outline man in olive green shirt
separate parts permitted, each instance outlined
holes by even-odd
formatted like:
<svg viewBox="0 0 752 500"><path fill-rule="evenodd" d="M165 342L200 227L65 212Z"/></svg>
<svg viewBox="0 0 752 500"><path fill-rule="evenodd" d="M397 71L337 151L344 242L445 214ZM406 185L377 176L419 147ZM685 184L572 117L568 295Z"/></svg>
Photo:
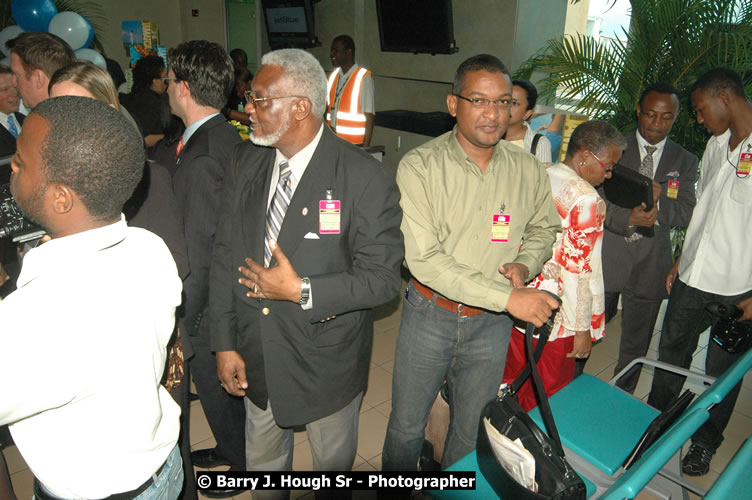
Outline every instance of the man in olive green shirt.
<svg viewBox="0 0 752 500"><path fill-rule="evenodd" d="M501 140L509 119L511 80L503 63L491 55L475 55L461 64L455 76L452 93L447 98L448 111L458 120L455 129L406 154L399 166L397 177L404 215L401 227L405 240L406 264L413 277L406 292L395 358L392 407L382 458L383 470L415 470L422 446L428 414L443 379L447 379L452 416L443 456L443 467L450 465L474 449L481 410L496 394L502 378L512 324L509 314L540 327L559 304L545 292L523 287L525 280L540 273L542 264L551 257L554 240L561 226L545 169L532 155Z"/></svg>

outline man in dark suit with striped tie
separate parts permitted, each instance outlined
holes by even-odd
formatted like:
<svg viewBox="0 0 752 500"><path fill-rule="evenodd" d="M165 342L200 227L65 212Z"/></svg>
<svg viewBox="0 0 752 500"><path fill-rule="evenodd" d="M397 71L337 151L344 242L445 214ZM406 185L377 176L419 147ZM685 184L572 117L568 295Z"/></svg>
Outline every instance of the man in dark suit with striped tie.
<svg viewBox="0 0 752 500"><path fill-rule="evenodd" d="M220 112L234 86L234 72L231 59L223 47L215 43L199 40L182 43L169 52L170 67L167 79L168 85L167 92L172 112L184 122L186 129L179 143L177 165L173 180L174 189L183 216L190 271L184 282L183 314L180 323L186 357L204 412L217 444L216 448L198 450L192 453L193 464L202 467L214 467L218 465L230 465L235 469L245 469L245 457L243 440L245 412L242 399L228 395L219 385L215 357L209 345L209 324L207 316L209 289L209 270L225 168L229 162L231 149L242 140L234 127L228 124Z"/></svg>
<svg viewBox="0 0 752 500"><path fill-rule="evenodd" d="M401 283L399 268L405 254L399 225L402 217L394 174L363 151L335 135L322 121L326 103L326 77L320 63L310 54L300 49L283 49L266 54L255 77L246 108L252 123L251 142L235 148L225 180L211 273L210 306L212 345L217 354L220 379L229 393L246 397L246 462L250 471L290 471L294 444L292 427L306 425L315 471L351 470L356 451L359 410L368 377L373 330L372 308L397 296ZM288 498L286 491L255 491L253 499Z"/></svg>
<svg viewBox="0 0 752 500"><path fill-rule="evenodd" d="M679 112L679 94L675 88L664 83L655 83L645 88L636 107L638 126L636 131L626 134L627 146L618 168L629 168L653 179L655 205L649 211L640 206L630 209L618 207L607 200L607 207L602 252L604 281L606 294L606 321L615 315L620 294L622 303L620 351L614 374L622 370L634 359L646 355L651 339L662 300L668 296L665 289L665 277L672 265L671 227L684 227L688 224L695 204L694 186L697 176L698 158L667 137ZM641 366L637 365L616 384L625 391L634 392L639 379ZM645 232L648 227L654 231Z"/></svg>

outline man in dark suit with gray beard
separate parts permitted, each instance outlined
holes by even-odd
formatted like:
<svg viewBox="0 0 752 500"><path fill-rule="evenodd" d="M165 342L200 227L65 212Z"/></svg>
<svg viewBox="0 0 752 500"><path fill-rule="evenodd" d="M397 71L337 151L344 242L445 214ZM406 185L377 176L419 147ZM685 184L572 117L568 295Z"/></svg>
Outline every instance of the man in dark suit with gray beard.
<svg viewBox="0 0 752 500"><path fill-rule="evenodd" d="M252 123L251 142L235 148L227 174L213 260L210 293L212 347L216 351L220 378L229 394L246 396L246 454L248 470L285 471L292 469L293 426L306 425L315 471L351 470L356 451L359 410L368 376L373 330L372 308L397 296L401 282L399 270L404 254L400 224L402 216L394 174L360 149L337 137L322 121L326 103L326 77L320 64L309 53L293 48L266 53L254 79L246 108ZM287 491L255 491L254 498L287 498Z"/></svg>

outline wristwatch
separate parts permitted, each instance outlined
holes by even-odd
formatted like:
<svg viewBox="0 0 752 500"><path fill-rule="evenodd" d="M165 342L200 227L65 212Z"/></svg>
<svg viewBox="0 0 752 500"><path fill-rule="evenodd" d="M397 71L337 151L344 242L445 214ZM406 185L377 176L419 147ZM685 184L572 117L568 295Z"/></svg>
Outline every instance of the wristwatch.
<svg viewBox="0 0 752 500"><path fill-rule="evenodd" d="M301 292L299 304L302 306L306 305L308 302L310 297L311 283L309 277L303 277L301 280Z"/></svg>

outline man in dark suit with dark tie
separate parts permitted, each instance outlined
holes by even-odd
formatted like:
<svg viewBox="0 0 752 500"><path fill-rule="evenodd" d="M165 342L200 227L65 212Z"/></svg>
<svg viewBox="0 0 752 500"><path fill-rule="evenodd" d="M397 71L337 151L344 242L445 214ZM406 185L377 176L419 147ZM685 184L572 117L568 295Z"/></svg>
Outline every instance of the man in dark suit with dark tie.
<svg viewBox="0 0 752 500"><path fill-rule="evenodd" d="M243 470L245 463L243 438L245 413L242 400L228 395L220 386L217 376L216 360L210 348L208 312L209 276L212 249L217 225L221 188L232 148L242 141L235 129L227 123L219 111L224 105L234 85L234 76L232 62L224 48L217 44L204 41L188 41L169 51L168 94L171 111L185 123L186 129L179 144L177 166L173 181L176 196L184 219L185 237L191 271L184 283L183 311L180 326L189 367L208 422L217 443L216 448L195 451L192 455L194 465L205 467L227 465Z"/></svg>
<svg viewBox="0 0 752 500"><path fill-rule="evenodd" d="M294 426L306 425L315 470L350 470L356 453L358 414L367 380L373 333L372 308L396 296L401 282L399 270L404 254L400 225L402 215L394 174L362 151L334 135L322 120L326 104L326 77L320 64L309 53L294 48L266 53L256 75L246 108L252 122L251 142L235 148L227 175L213 259L210 293L212 345L217 354L220 378L228 393L246 396L246 449L248 470L291 470ZM287 498L288 491L254 492L254 498Z"/></svg>
<svg viewBox="0 0 752 500"><path fill-rule="evenodd" d="M640 206L630 209L619 207L607 201L607 208L602 253L606 300L607 321L615 315L620 293L622 302L621 337L619 356L615 370L616 374L634 359L646 355L662 300L666 298L665 277L672 265L671 227L687 227L696 201L694 189L697 173L698 158L667 137L679 111L679 94L675 88L658 82L645 88L637 105L638 129L626 135L627 146L619 165L637 171L653 179L654 207L649 211ZM641 367L637 366L622 378L617 385L632 393L638 382ZM654 228L654 236L643 236L637 228Z"/></svg>

